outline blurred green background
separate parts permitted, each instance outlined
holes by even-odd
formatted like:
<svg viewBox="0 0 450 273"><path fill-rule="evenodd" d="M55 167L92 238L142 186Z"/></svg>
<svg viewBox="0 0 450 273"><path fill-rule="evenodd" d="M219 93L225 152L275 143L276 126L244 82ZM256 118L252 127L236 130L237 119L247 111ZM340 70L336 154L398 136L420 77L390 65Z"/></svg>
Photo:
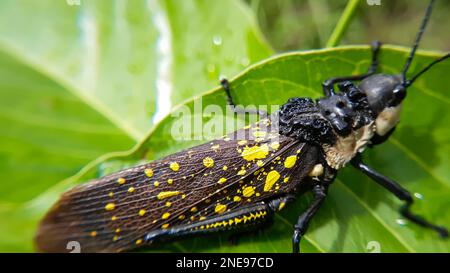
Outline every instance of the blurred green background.
<svg viewBox="0 0 450 273"><path fill-rule="evenodd" d="M346 5L347 1L314 0L276 0L272 1L258 0L246 0L257 17L261 28L271 45L278 51L282 52L290 50L322 48L331 34ZM409 0L380 1L381 5L370 5L364 0L358 6L356 13L343 38L341 44L368 44L375 39L379 40L385 43L410 46L416 34L418 25L429 1ZM421 48L436 49L445 51L450 49L450 38L448 34L450 23L450 1L436 1L432 19L429 24L425 37L421 44Z"/></svg>
<svg viewBox="0 0 450 273"><path fill-rule="evenodd" d="M38 221L64 190L72 186L137 163L158 158L203 141L176 142L171 138L170 129L173 119L169 114L178 105L191 106L200 96L205 104L217 104L225 108L225 96L217 87L220 75L232 78L239 103L280 104L293 96L320 96L320 81L332 76L359 73L367 68L370 56L368 46L324 51L298 52L275 59L269 58L278 53L324 48L348 1L228 0L115 0L80 0L80 5L74 0L1 0L0 6L0 251L26 252L33 251L33 238ZM450 183L449 158L448 98L440 93L447 91L449 67L448 62L425 76L413 87L408 99L404 121L392 141L375 151L369 151L370 162L415 192L425 195L424 201L418 200L415 210L438 222L450 224ZM365 252L367 241L376 240L382 241L383 251L395 252L450 251L450 243L437 240L433 234L398 222L396 209L399 202L361 176L345 169L303 244L306 252ZM376 39L391 44L410 46L415 36L427 1L381 1L381 6L369 6L366 1L360 1L339 45L367 44ZM290 234L298 209L306 207L308 196L277 217L277 224L266 233L247 238L237 247L226 244L220 236L206 244L200 240L168 245L159 251L187 251L288 252L290 248ZM411 71L415 71L441 54L436 51L450 51L450 38L448 34L450 1L436 1L436 6L421 47L435 52L419 53ZM391 73L398 72L406 56L407 49L386 46L383 52L381 69ZM418 117L416 109L425 108Z"/></svg>

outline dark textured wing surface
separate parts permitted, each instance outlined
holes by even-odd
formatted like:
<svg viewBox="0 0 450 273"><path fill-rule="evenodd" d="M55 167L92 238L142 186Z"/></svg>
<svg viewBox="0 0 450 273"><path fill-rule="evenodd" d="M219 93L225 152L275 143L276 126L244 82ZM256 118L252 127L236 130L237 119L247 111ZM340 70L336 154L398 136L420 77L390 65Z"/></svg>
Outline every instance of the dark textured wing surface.
<svg viewBox="0 0 450 273"><path fill-rule="evenodd" d="M121 171L78 186L63 194L59 201L55 204L40 224L36 239L38 250L48 252L65 252L67 243L71 241L79 241L82 252L99 252L122 251L140 246L146 233L153 230L170 228L203 220L213 216L294 190L297 185L308 173L314 165L314 157L317 152L316 148L270 131L260 124L271 122L264 120L254 125L250 126L217 140L206 143L146 164Z"/></svg>

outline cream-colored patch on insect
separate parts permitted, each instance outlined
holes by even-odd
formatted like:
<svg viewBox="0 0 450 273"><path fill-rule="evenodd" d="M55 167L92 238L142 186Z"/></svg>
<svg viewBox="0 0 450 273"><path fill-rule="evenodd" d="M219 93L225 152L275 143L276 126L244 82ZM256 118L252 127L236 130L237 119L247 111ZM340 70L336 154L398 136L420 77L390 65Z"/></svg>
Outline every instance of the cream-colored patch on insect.
<svg viewBox="0 0 450 273"><path fill-rule="evenodd" d="M316 164L313 168L308 175L308 176L313 177L317 177L323 174L324 170L323 165L321 164Z"/></svg>
<svg viewBox="0 0 450 273"><path fill-rule="evenodd" d="M388 133L391 129L397 125L400 119L401 109L402 111L402 106L400 103L398 106L385 108L377 117L375 121L376 131L377 135L383 136Z"/></svg>
<svg viewBox="0 0 450 273"><path fill-rule="evenodd" d="M373 136L375 132L376 127L374 121L369 124L364 126L357 130L352 131L350 135L346 137L338 137L335 144L331 146L327 144L322 145L326 155L326 160L329 166L335 169L339 169L343 167L354 157L357 152L362 152L365 148Z"/></svg>

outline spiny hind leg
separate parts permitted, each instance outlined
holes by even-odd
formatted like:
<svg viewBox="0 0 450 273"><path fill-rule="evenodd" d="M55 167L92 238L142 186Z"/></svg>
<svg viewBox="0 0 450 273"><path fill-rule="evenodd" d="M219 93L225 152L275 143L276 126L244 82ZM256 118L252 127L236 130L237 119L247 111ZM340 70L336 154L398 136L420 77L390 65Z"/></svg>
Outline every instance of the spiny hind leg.
<svg viewBox="0 0 450 273"><path fill-rule="evenodd" d="M218 214L217 216L193 223L187 224L166 229L155 230L148 233L145 237L145 242L149 243L163 239L172 239L189 235L201 234L220 231L233 230L242 230L244 231L252 227L266 222L271 219L276 211L282 209L286 203L290 202L295 199L293 195L286 195L267 202L261 202L224 214Z"/></svg>

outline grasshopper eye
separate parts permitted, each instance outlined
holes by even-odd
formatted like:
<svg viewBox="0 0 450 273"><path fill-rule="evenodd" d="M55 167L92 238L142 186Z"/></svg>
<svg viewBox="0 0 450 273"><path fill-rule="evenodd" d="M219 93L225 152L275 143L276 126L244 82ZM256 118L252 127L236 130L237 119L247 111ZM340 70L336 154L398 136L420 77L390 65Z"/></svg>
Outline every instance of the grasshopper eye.
<svg viewBox="0 0 450 273"><path fill-rule="evenodd" d="M406 96L406 88L401 85L399 85L393 90L392 95L393 93L393 98L390 104L391 106L395 106L399 104Z"/></svg>

